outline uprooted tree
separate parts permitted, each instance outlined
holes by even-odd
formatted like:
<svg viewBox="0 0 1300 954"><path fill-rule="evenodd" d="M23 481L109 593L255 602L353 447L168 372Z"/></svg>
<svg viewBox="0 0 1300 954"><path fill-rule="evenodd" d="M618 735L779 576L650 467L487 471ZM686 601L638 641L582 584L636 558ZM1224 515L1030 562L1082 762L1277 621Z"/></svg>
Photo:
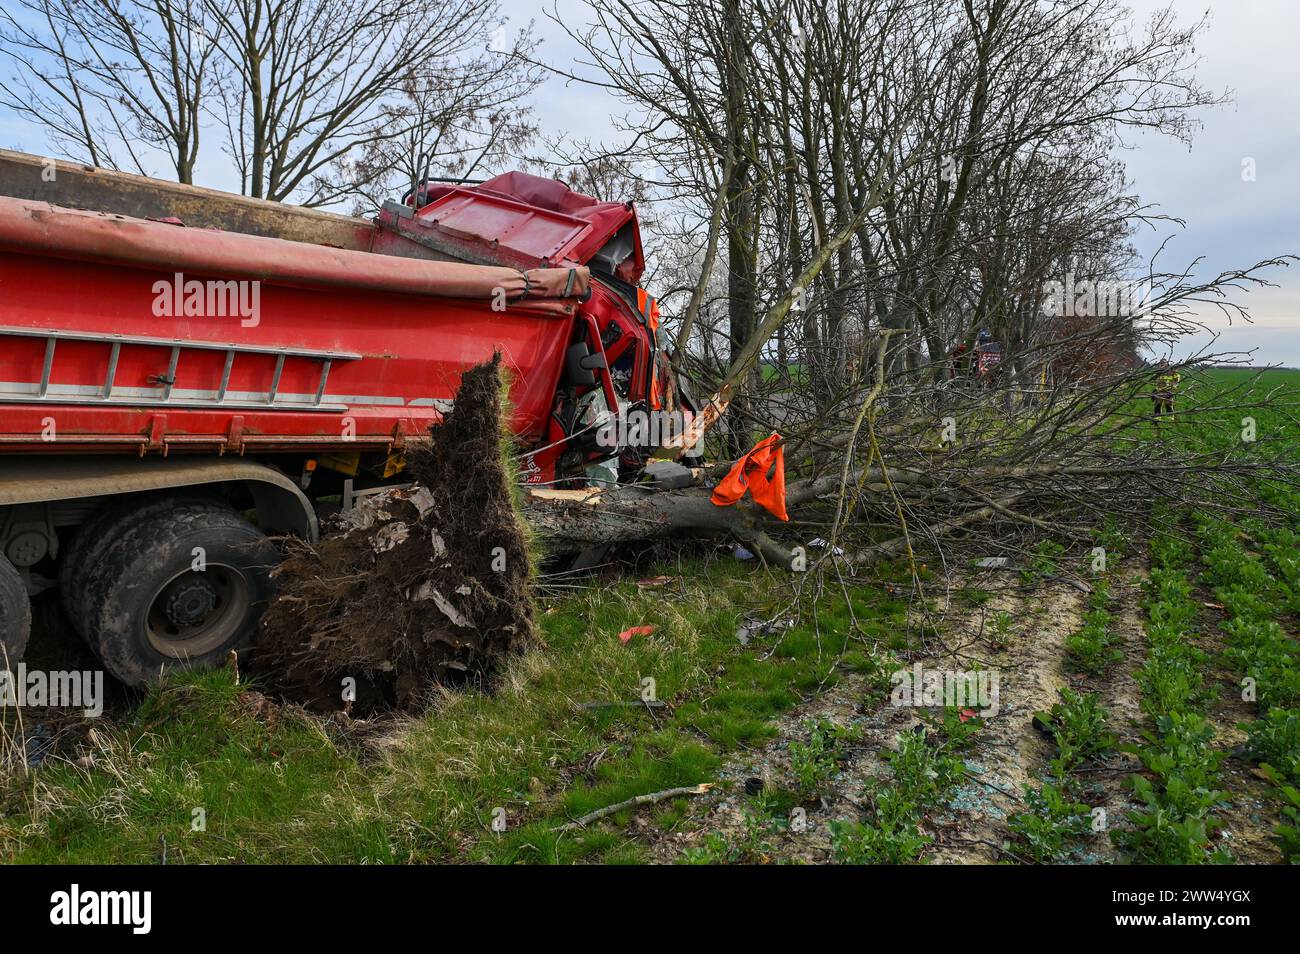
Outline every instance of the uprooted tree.
<svg viewBox="0 0 1300 954"><path fill-rule="evenodd" d="M642 169L659 251L654 263L676 371L708 400L686 436L624 457L620 486L530 490L522 513L553 555L689 533L740 541L778 567L846 571L895 556L945 561L973 552L1015 555L1043 537L1083 541L1105 516L1125 524L1151 520L1167 501L1268 512L1255 493L1259 476L1294 479L1267 433L1248 443L1212 423L1272 398L1184 388L1175 415L1153 420L1152 395L1166 371L1148 363L1200 328L1207 309L1246 320L1238 296L1293 259L1287 255L1206 279L1139 259L1131 244L1135 230L1175 222L1141 205L1113 154L1128 128L1188 139L1196 111L1222 101L1194 82L1192 44L1202 24L1182 28L1166 10L1137 30L1116 0L835 0L827 5L791 0L680 5L664 0L589 0L596 25L576 32L603 84L627 99L632 146L596 160L608 170ZM454 571L440 562L436 539L470 511L451 506L439 457L463 460L465 392L429 457L411 471L437 503L427 511L412 497L390 496L379 523L292 558L282 571L282 596L268 617L270 668L290 674L308 655L337 661L318 681L334 694L340 674L359 670L400 697L457 667L470 671L527 632L523 578L498 579L478 565ZM724 508L711 500L713 486L755 441L778 431L786 467L788 524L746 501ZM676 457L697 438L709 462L668 486L646 479L637 463ZM520 533L498 485L493 533ZM336 642L351 628L375 631L373 653ZM1234 358L1205 352L1182 361L1183 370ZM409 532L389 550L387 534Z"/></svg>
<svg viewBox="0 0 1300 954"><path fill-rule="evenodd" d="M1195 82L1193 44L1205 21L1184 26L1166 9L1139 27L1116 0L1041 3L1037 0L839 0L825 5L793 0L681 5L661 0L591 0L596 25L571 31L599 72L594 79L627 101L629 145L609 157L655 171L659 285L669 287L677 369L705 395L706 456L723 464L697 473L694 486L665 491L646 486L533 496L527 516L560 550L689 531L733 536L782 566L792 564L794 547L818 537L852 563L964 544L1002 552L1036 536L1080 537L1106 512L1126 521L1147 518L1161 500L1206 500L1217 506L1257 506L1245 477L1265 473L1289 480L1266 436L1249 445L1202 426L1235 398L1179 394L1177 415L1158 426L1150 421L1156 373L1147 362L1198 329L1207 310L1246 320L1235 294L1266 283L1266 269L1289 265L1288 255L1206 279L1139 260L1130 242L1136 230L1174 223L1133 196L1115 150L1133 128L1190 141L1199 111L1225 101ZM757 506L712 506L709 485L751 444L775 430L784 437L791 524L781 525ZM1207 351L1182 363L1201 367L1240 358Z"/></svg>

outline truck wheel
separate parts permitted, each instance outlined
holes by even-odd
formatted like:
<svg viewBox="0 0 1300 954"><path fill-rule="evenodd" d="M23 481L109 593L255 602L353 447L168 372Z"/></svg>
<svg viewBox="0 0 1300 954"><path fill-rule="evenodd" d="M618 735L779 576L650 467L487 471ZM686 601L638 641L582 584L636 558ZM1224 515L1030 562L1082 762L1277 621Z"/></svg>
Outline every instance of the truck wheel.
<svg viewBox="0 0 1300 954"><path fill-rule="evenodd" d="M86 522L79 527L59 561L59 599L66 615L76 631L88 640L84 597L87 589L87 574L90 568L100 564L107 549L130 529L154 514L168 511L182 501L175 497L151 496L140 499L113 500L105 504ZM204 502L196 497L192 502Z"/></svg>
<svg viewBox="0 0 1300 954"><path fill-rule="evenodd" d="M31 623L31 613L28 595L20 575L6 557L0 554L0 669L4 668L6 662L13 664L21 660L30 635Z"/></svg>
<svg viewBox="0 0 1300 954"><path fill-rule="evenodd" d="M187 501L141 516L85 569L84 607L87 639L108 670L125 684L141 688L169 669L212 666L222 664L231 650L245 647L254 640L260 616L272 592L270 572L280 557L263 533L228 508L217 504Z"/></svg>

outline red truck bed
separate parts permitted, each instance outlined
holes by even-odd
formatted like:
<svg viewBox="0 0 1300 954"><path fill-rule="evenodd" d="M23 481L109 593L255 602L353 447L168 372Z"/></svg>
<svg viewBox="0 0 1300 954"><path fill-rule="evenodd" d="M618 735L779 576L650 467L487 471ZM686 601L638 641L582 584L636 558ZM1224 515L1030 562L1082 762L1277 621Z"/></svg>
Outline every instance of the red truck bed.
<svg viewBox="0 0 1300 954"><path fill-rule="evenodd" d="M308 221L327 244L183 225L176 221L67 209L30 197L0 197L0 451L299 451L309 446L381 451L424 431L454 394L462 371L500 350L512 375L513 428L526 445L541 442L588 277L580 262L591 259L621 231L632 237L618 272L628 281L639 277L643 262L632 208L574 194L558 182L511 174L477 188L433 187L420 211L390 205L375 223L326 216ZM161 183L146 196L144 211L166 211L170 197L202 222L205 209L225 202L258 203L217 194L206 204L193 204L189 188ZM112 180L103 196L127 195L119 176L95 172Z"/></svg>

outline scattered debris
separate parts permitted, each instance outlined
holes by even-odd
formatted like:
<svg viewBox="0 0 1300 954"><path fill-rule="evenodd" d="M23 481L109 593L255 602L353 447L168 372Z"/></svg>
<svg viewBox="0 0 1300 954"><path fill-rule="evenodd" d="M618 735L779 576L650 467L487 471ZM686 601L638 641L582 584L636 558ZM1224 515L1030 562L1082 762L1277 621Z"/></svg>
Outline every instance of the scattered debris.
<svg viewBox="0 0 1300 954"><path fill-rule="evenodd" d="M1058 582L1072 587L1085 595L1093 593L1092 587L1084 581L1075 577L1058 574L1047 575L1044 579L1050 582Z"/></svg>
<svg viewBox="0 0 1300 954"><path fill-rule="evenodd" d="M671 461L653 461L645 467L644 472L650 484L657 490L666 490L683 489L696 483L696 474L692 469Z"/></svg>
<svg viewBox="0 0 1300 954"><path fill-rule="evenodd" d="M634 636L643 635L649 635L656 631L656 627L652 625L644 625L629 628L619 633L618 637L621 642L626 643L630 641Z"/></svg>
<svg viewBox="0 0 1300 954"><path fill-rule="evenodd" d="M789 618L778 620L757 619L747 616L742 619L736 631L736 636L741 645L747 645L750 640L758 636L771 634L782 628L792 628L795 620Z"/></svg>
<svg viewBox="0 0 1300 954"><path fill-rule="evenodd" d="M52 734L44 724L37 724L30 727L24 735L24 748L26 763L29 768L36 768L43 764L53 752L54 747Z"/></svg>
<svg viewBox="0 0 1300 954"><path fill-rule="evenodd" d="M635 585L639 588L647 588L663 586L674 581L676 578L672 576L663 575L659 575L653 577L637 580Z"/></svg>
<svg viewBox="0 0 1300 954"><path fill-rule="evenodd" d="M824 539L819 537L814 539L807 544L812 548L822 549L828 547L829 543ZM831 553L835 556L843 556L845 553L844 549L838 546L834 546Z"/></svg>

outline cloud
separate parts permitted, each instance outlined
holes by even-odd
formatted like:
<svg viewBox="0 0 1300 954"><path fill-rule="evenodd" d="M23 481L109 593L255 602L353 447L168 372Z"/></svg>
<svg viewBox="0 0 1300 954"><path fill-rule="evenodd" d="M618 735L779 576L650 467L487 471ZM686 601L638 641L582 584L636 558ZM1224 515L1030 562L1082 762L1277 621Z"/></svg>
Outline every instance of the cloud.
<svg viewBox="0 0 1300 954"><path fill-rule="evenodd" d="M1188 225L1168 247L1162 260L1166 271L1184 267L1200 254L1206 258L1196 271L1200 279L1286 253L1300 254L1300 124L1294 116L1300 81L1300 58L1295 55L1293 38L1300 33L1300 7L1291 0L1215 0L1209 4L1212 20L1196 47L1201 58L1196 76L1209 89L1233 89L1234 103L1203 113L1204 126L1190 150L1184 144L1150 135L1138 136L1123 156L1137 192L1145 201L1159 204L1161 212L1184 219ZM1265 273L1279 288L1232 294L1232 300L1248 305L1257 324L1233 327L1221 340L1235 348L1258 348L1257 360L1300 365L1300 265ZM1143 229L1136 238L1139 249L1149 256L1174 226L1153 232ZM1131 0L1139 19L1164 5L1153 0ZM1175 4L1184 23L1199 15L1201 6ZM1243 159L1254 160L1255 181L1242 181ZM1222 324L1215 309L1207 307L1200 314L1209 324Z"/></svg>

